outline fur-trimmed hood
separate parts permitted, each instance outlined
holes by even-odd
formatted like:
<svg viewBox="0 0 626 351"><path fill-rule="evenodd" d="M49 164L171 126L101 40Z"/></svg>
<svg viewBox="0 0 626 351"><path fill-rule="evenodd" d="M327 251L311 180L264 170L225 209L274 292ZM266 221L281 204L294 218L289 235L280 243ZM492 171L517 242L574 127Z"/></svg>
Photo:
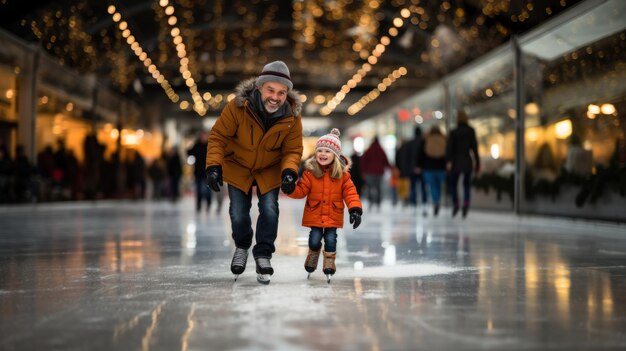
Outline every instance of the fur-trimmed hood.
<svg viewBox="0 0 626 351"><path fill-rule="evenodd" d="M235 89L235 99L237 106L242 107L244 106L245 102L249 97L255 88L255 84L257 77L252 77L241 82ZM288 91L287 100L291 107L293 112L295 116L300 116L302 109L302 103L300 99L300 93L296 90L292 89Z"/></svg>

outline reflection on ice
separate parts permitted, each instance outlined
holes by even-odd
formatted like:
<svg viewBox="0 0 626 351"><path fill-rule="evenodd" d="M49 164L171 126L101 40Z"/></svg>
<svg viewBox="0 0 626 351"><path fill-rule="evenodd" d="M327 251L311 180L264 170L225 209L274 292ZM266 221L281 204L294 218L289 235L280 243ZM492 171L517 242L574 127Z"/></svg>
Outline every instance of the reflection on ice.
<svg viewBox="0 0 626 351"><path fill-rule="evenodd" d="M414 277L419 277L452 273L461 270L460 268L434 264L407 264L405 265L382 266L374 267L366 267L362 269L354 271L354 276L362 278L391 278Z"/></svg>
<svg viewBox="0 0 626 351"><path fill-rule="evenodd" d="M605 238L600 225L575 222L560 224L550 219L518 219L475 211L465 221L443 218L407 216L408 212L390 211L370 214L362 228L345 230L338 236L337 272L328 285L321 262L308 280L303 265L307 249L307 229L298 228L301 212L289 198L281 208L280 234L272 261L275 271L269 286L257 283L253 259L236 283L229 267L234 248L227 215L196 214L194 198L177 205L132 203L57 210L52 214L41 209L0 212L0 260L0 350L84 349L88 343L91 350L267 350L374 349L501 350L507 348L537 350L550 348L573 349L626 349L624 257L626 247L621 228Z"/></svg>
<svg viewBox="0 0 626 351"><path fill-rule="evenodd" d="M197 244L196 230L197 230L196 224L195 222L191 222L187 224L186 229L186 234L187 235L183 236L182 245L183 248L191 249L195 249Z"/></svg>
<svg viewBox="0 0 626 351"><path fill-rule="evenodd" d="M384 248L384 257L383 259L384 265L388 266L392 266L396 264L396 247L393 245L386 245Z"/></svg>

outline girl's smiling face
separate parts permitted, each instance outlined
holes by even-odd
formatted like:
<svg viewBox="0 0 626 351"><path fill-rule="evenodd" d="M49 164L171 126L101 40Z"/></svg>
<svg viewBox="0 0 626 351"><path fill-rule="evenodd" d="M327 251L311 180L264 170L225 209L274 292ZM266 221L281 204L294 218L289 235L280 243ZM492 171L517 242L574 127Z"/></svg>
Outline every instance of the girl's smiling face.
<svg viewBox="0 0 626 351"><path fill-rule="evenodd" d="M335 157L334 153L327 149L323 148L320 148L316 150L316 160L320 165L325 166L330 164L334 161L334 157Z"/></svg>

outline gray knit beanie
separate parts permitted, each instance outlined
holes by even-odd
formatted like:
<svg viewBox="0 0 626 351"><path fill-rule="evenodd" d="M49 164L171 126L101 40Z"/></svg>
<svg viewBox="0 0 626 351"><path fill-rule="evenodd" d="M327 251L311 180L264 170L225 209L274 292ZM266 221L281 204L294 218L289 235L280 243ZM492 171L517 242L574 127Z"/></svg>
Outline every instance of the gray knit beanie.
<svg viewBox="0 0 626 351"><path fill-rule="evenodd" d="M256 86L260 86L264 83L270 81L279 83L287 86L289 91L293 88L293 84L291 81L289 69L285 63L281 61L275 61L265 65L262 71L256 80Z"/></svg>

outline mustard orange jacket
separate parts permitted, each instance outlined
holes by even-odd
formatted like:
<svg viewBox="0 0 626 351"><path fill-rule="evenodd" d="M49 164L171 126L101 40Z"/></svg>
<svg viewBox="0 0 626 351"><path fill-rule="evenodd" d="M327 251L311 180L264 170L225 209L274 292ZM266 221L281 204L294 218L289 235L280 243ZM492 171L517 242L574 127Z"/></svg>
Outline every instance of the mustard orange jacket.
<svg viewBox="0 0 626 351"><path fill-rule="evenodd" d="M291 105L292 114L281 118L277 121L266 131L257 117L247 97L255 87L255 77L241 83L236 90L236 97L227 104L212 129L209 138L207 148L206 167L217 165L222 166L224 181L233 186L247 193L255 180L262 194L280 186L282 170L289 169L298 171L303 152L302 125L300 114L302 104L299 98L299 94L293 90L289 91L286 103Z"/></svg>
<svg viewBox="0 0 626 351"><path fill-rule="evenodd" d="M306 227L339 228L343 228L344 218L344 201L349 209L357 208L362 210L362 206L356 188L351 179L350 174L346 169L340 179L333 179L330 175L328 170L325 170L322 176L318 178L315 177L310 169L306 169L297 183L295 191L287 196L298 199L306 197L306 202L303 214L302 225Z"/></svg>

